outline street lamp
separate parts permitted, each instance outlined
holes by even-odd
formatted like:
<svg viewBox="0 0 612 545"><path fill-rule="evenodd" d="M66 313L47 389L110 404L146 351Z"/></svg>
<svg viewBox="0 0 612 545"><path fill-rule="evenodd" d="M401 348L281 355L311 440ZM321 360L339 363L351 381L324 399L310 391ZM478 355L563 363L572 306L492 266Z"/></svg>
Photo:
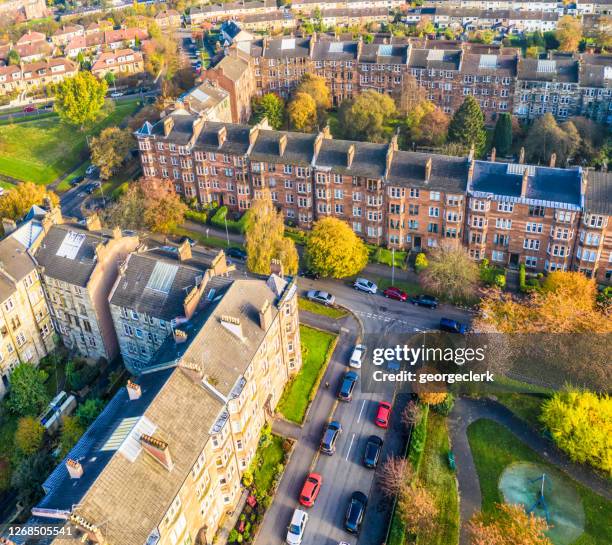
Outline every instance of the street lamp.
<svg viewBox="0 0 612 545"><path fill-rule="evenodd" d="M395 285L394 279L395 269L395 260L394 258L395 248L392 248L392 285Z"/></svg>
<svg viewBox="0 0 612 545"><path fill-rule="evenodd" d="M227 220L226 216L225 215L224 219L227 242L227 246L229 247L230 246L229 235L228 231Z"/></svg>

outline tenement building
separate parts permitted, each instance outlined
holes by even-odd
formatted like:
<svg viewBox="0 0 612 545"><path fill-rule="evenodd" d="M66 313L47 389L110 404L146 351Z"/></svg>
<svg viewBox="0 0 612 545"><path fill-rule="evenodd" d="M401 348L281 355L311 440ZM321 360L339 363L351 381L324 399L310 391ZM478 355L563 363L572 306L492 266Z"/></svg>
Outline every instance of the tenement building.
<svg viewBox="0 0 612 545"><path fill-rule="evenodd" d="M171 112L156 124L146 123L136 132L145 176L170 179L178 193L203 203L218 202L237 212L244 212L263 189L268 191L288 222L307 229L319 218L331 216L345 220L366 241L395 248L416 249L435 247L445 241L466 244L475 260L488 258L501 265L516 266L523 262L531 271L580 269L609 282L612 271L604 235L600 236L598 249L588 267L579 261L577 241L589 210L600 219L592 227L606 229L609 215L602 213L609 208L612 174L585 171L579 167L556 169L553 158L549 167L475 160L471 155L466 158L400 151L394 138L388 145L331 139L328 129L314 135L270 130L265 122L254 126L211 122L180 109Z"/></svg>
<svg viewBox="0 0 612 545"><path fill-rule="evenodd" d="M43 485L45 496L33 510L30 523L69 522L79 530L70 537L55 538L53 545L73 545L87 541L103 545L121 545L213 543L220 521L235 508L242 493L240 479L253 460L263 424L273 413L286 383L301 367L296 283L278 272L263 280L239 279L214 288L204 287L204 296L195 313L181 323L176 323L153 358L139 376L127 382ZM172 268L141 281L148 284L154 277L156 284L146 290L171 284ZM183 294L171 287L166 297L176 300L166 305L180 307L184 302ZM175 278L188 275L187 271L176 270ZM156 261L166 267L168 261L161 259Z"/></svg>

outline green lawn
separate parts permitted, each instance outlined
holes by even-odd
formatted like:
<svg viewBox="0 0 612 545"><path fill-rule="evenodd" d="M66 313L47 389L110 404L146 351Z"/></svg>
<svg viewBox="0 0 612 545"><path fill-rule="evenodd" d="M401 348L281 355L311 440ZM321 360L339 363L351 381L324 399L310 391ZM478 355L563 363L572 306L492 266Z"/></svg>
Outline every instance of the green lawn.
<svg viewBox="0 0 612 545"><path fill-rule="evenodd" d="M60 194L68 191L71 187L70 182L78 176L84 176L86 170L90 163L88 159L82 163L67 176L57 185L55 189L56 193Z"/></svg>
<svg viewBox="0 0 612 545"><path fill-rule="evenodd" d="M285 455L282 447L283 441L282 437L275 435L271 435L271 439L268 445L263 448L259 447L256 453L254 460L262 460L261 466L257 467L253 470L253 476L255 488L261 491L269 491L271 487L276 473L276 469L279 464L283 462Z"/></svg>
<svg viewBox="0 0 612 545"><path fill-rule="evenodd" d="M88 153L86 136L97 135L104 127L119 125L124 118L132 114L137 108L137 100L117 103L113 112L84 132L60 122L57 116L15 124L0 126L0 173L21 180L32 181L39 184L49 184L65 173L70 172L87 159Z"/></svg>
<svg viewBox="0 0 612 545"><path fill-rule="evenodd" d="M286 419L300 424L302 423L307 409L311 400L316 393L317 388L335 346L336 335L300 324L301 347L302 353L302 367L297 375L286 387L277 409Z"/></svg>
<svg viewBox="0 0 612 545"><path fill-rule="evenodd" d="M226 239L212 236L207 237L201 233L182 227L178 227L173 232L174 236L184 237L188 237L206 246L220 248L224 249L228 247ZM237 247L242 247L240 244L230 241L230 246Z"/></svg>
<svg viewBox="0 0 612 545"><path fill-rule="evenodd" d="M322 304L300 297L298 300L298 304L299 310L302 310L336 319L342 318L347 315L347 311L345 309L326 306Z"/></svg>
<svg viewBox="0 0 612 545"><path fill-rule="evenodd" d="M476 468L479 476L483 502L483 512L494 513L494 504L502 501L498 486L499 479L506 466L517 461L527 461L548 466L548 472L568 481L575 487L582 500L586 520L584 534L571 545L609 545L612 541L612 503L571 479L564 473L560 472L553 466L523 443L505 427L490 420L478 420L469 426L467 433Z"/></svg>
<svg viewBox="0 0 612 545"><path fill-rule="evenodd" d="M511 411L518 417L524 420L537 430L542 429L542 424L539 419L542 408L542 404L546 399L544 396L538 395L508 392L495 394L497 400Z"/></svg>

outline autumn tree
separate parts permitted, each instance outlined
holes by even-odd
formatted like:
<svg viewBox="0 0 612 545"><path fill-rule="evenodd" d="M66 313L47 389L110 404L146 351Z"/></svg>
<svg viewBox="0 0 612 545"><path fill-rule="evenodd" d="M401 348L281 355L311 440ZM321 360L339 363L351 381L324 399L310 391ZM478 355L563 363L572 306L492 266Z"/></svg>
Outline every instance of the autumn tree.
<svg viewBox="0 0 612 545"><path fill-rule="evenodd" d="M49 401L49 396L45 388L44 384L48 376L45 372L28 363L21 363L16 366L11 375L11 386L7 402L7 408L14 414L21 416L34 416L41 412L46 406Z"/></svg>
<svg viewBox="0 0 612 545"><path fill-rule="evenodd" d="M532 513L528 515L523 506L515 504L505 504L498 504L494 517L487 517L481 512L476 513L468 523L468 533L471 545L552 545L551 541L546 537L545 532L548 528L546 521Z"/></svg>
<svg viewBox="0 0 612 545"><path fill-rule="evenodd" d="M108 88L107 81L98 79L90 72L80 72L75 76L64 80L58 84L55 97L54 108L62 120L70 124L78 126L82 129L87 124L94 122L104 105L105 98Z"/></svg>
<svg viewBox="0 0 612 545"><path fill-rule="evenodd" d="M388 95L379 93L373 90L367 90L358 94L353 98L345 101L340 105L338 120L345 138L353 140L362 140L370 142L383 142L388 140L392 133L392 129L388 125L389 121L396 115L396 108L394 100Z"/></svg>
<svg viewBox="0 0 612 545"><path fill-rule="evenodd" d="M45 429L36 417L30 416L19 418L17 429L14 438L15 445L23 455L29 456L35 453L42 447Z"/></svg>
<svg viewBox="0 0 612 545"><path fill-rule="evenodd" d="M574 124L570 121L564 123L559 126L551 113L547 113L535 120L529 129L524 142L527 158L533 162L546 164L550 162L551 154L556 153L556 166L564 166L568 160L572 158L578 149L580 142L580 136Z"/></svg>
<svg viewBox="0 0 612 545"><path fill-rule="evenodd" d="M609 151L606 141L610 139L606 127L592 120L582 116L576 116L568 119L576 128L580 137L580 143L575 153L575 161L580 164L587 165L599 165L610 162L608 157Z"/></svg>
<svg viewBox="0 0 612 545"><path fill-rule="evenodd" d="M324 77L310 73L306 73L302 77L296 91L296 95L300 93L304 93L310 96L314 101L316 105L318 123L322 126L326 118L326 111L331 107L332 103L330 91L326 81Z"/></svg>
<svg viewBox="0 0 612 545"><path fill-rule="evenodd" d="M359 239L347 223L336 218L328 217L316 222L308 238L306 245L306 259L311 269L319 273L323 277L342 278L356 274L366 266L368 259L368 251L363 241Z"/></svg>
<svg viewBox="0 0 612 545"><path fill-rule="evenodd" d="M294 242L290 239L284 236L284 225L282 212L277 211L271 199L269 192L265 191L262 195L255 199L250 210L245 235L245 244L247 252L247 266L250 271L260 274L269 274L272 260L277 259L282 263L284 271L289 274L297 274L299 258Z"/></svg>
<svg viewBox="0 0 612 545"><path fill-rule="evenodd" d="M493 137L493 145L495 148L500 157L508 156L512 149L512 119L510 113L501 113L496 122Z"/></svg>
<svg viewBox="0 0 612 545"><path fill-rule="evenodd" d="M401 421L407 428L416 424L420 421L423 412L420 404L412 400L406 404L406 405L402 411L401 416Z"/></svg>
<svg viewBox="0 0 612 545"><path fill-rule="evenodd" d="M145 69L152 77L157 78L162 76L164 80L169 81L175 76L180 67L180 62L177 42L170 36L166 34L159 34L151 33L152 38L143 44L142 48L145 59Z"/></svg>
<svg viewBox="0 0 612 545"><path fill-rule="evenodd" d="M13 188L5 193L0 200L0 218L7 218L15 220L20 220L29 210L33 205L43 205L48 198L52 206L57 206L59 203L59 198L53 192L48 190L45 186L32 183L33 182L23 182L18 184Z"/></svg>
<svg viewBox="0 0 612 545"><path fill-rule="evenodd" d="M399 112L405 115L421 104L422 102L427 101L427 91L412 74L406 73L402 78L401 85L398 86L395 96Z"/></svg>
<svg viewBox="0 0 612 545"><path fill-rule="evenodd" d="M378 484L383 494L387 497L392 498L397 496L405 488L407 484L414 476L414 471L411 464L407 458L392 455L388 457L378 470L377 479Z"/></svg>
<svg viewBox="0 0 612 545"><path fill-rule="evenodd" d="M479 268L462 246L444 242L430 251L428 267L421 272L419 276L420 281L426 290L439 296L454 302L466 301L473 297L479 281Z"/></svg>
<svg viewBox="0 0 612 545"><path fill-rule="evenodd" d="M8 54L7 58L9 66L10 65L19 65L19 64L21 60L20 56L17 50L15 49L11 49Z"/></svg>
<svg viewBox="0 0 612 545"><path fill-rule="evenodd" d="M272 128L279 129L283 126L285 111L285 105L283 99L274 93L267 93L261 97L253 99L253 111L255 119L258 123L265 117Z"/></svg>
<svg viewBox="0 0 612 545"><path fill-rule="evenodd" d="M560 18L557 24L557 28L555 32L555 36L559 43L559 50L566 52L574 52L578 50L578 47L582 38L583 29L581 20L575 17L567 15Z"/></svg>
<svg viewBox="0 0 612 545"><path fill-rule="evenodd" d="M433 496L418 479L414 479L408 486L403 488L398 498L397 506L399 514L405 525L406 531L419 537L419 541L427 542L437 524L438 512Z"/></svg>
<svg viewBox="0 0 612 545"><path fill-rule="evenodd" d="M612 476L612 400L607 394L598 395L592 392L570 388L556 393L548 400L543 403L540 419L549 431L558 447L567 453L574 462L587 463L599 469Z"/></svg>
<svg viewBox="0 0 612 545"><path fill-rule="evenodd" d="M424 100L407 113L406 120L406 126L408 130L409 139L419 144L436 147L443 144L446 139L450 120L446 114L438 107L429 100Z"/></svg>
<svg viewBox="0 0 612 545"><path fill-rule="evenodd" d="M85 431L78 418L74 416L65 416L62 420L62 424L60 436L60 459L66 456L78 441Z"/></svg>
<svg viewBox="0 0 612 545"><path fill-rule="evenodd" d="M448 138L449 142L459 144L467 149L474 147L477 156L481 156L484 153L486 144L486 132L484 122L484 115L477 100L472 95L468 95L451 119L448 130Z"/></svg>
<svg viewBox="0 0 612 545"><path fill-rule="evenodd" d="M595 33L595 41L603 51L609 52L612 48L612 15L600 15L598 22L598 27Z"/></svg>
<svg viewBox="0 0 612 545"><path fill-rule="evenodd" d="M91 152L92 163L100 169L100 175L102 179L109 179L115 169L123 163L134 144L134 139L129 129L121 129L117 127L108 127L101 132L98 137L92 138L90 146Z"/></svg>
<svg viewBox="0 0 612 545"><path fill-rule="evenodd" d="M304 132L311 132L315 130L317 122L317 109L315 100L309 95L305 93L296 93L294 97L290 102L288 106L288 114L291 125L295 129Z"/></svg>

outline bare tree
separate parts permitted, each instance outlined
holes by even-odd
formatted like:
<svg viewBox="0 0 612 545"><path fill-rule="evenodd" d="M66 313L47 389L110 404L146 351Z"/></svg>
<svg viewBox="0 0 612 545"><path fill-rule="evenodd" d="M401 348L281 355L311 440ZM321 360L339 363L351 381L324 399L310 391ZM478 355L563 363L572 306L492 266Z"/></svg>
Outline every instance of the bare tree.
<svg viewBox="0 0 612 545"><path fill-rule="evenodd" d="M382 491L386 497L393 497L400 494L404 489L408 487L410 482L414 476L414 472L411 465L407 459L401 457L389 456L381 468L378 475L378 481Z"/></svg>
<svg viewBox="0 0 612 545"><path fill-rule="evenodd" d="M413 425L417 424L421 417L422 413L420 405L414 401L410 401L403 410L401 414L401 420L402 424L408 428Z"/></svg>
<svg viewBox="0 0 612 545"><path fill-rule="evenodd" d="M419 536L419 540L427 541L426 537L430 536L437 523L438 511L432 494L420 483L415 481L412 485L403 490L398 502L398 507L400 515L406 525L406 529L411 533Z"/></svg>

